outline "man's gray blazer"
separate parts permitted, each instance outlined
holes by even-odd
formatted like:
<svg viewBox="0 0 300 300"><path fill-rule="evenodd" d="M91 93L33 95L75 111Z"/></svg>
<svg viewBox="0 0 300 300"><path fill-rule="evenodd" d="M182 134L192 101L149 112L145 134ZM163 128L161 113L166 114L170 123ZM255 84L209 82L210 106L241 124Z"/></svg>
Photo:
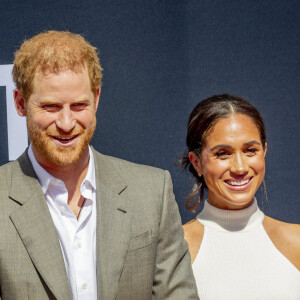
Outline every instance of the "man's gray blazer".
<svg viewBox="0 0 300 300"><path fill-rule="evenodd" d="M93 150L95 160L97 188L97 278L98 298L102 300L121 299L139 300L154 299L198 299L197 293L191 268L188 248L183 236L178 208L173 196L171 179L169 173L155 168L138 165L115 158L105 156ZM72 298L60 246L55 228L43 193L26 151L18 160L0 167L0 293L2 300L49 299L67 300Z"/></svg>

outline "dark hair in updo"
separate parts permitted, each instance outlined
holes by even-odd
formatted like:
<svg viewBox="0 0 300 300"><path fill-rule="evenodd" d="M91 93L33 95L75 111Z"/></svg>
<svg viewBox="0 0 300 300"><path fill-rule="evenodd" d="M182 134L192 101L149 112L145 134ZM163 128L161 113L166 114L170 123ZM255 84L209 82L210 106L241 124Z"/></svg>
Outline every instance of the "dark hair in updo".
<svg viewBox="0 0 300 300"><path fill-rule="evenodd" d="M188 152L193 152L200 158L205 142L205 140L209 132L220 119L226 118L234 114L241 114L250 118L256 126L259 131L262 145L265 149L266 137L265 126L262 118L258 110L247 101L240 97L226 94L215 95L204 100L197 104L190 115L188 123L186 142L188 150ZM188 156L187 152L179 161L178 165L189 169L189 170L196 179L196 181L191 192L186 199L186 208L191 211L195 211L195 210L202 200L204 195L204 189L207 188L202 175L200 178L193 166L190 162Z"/></svg>

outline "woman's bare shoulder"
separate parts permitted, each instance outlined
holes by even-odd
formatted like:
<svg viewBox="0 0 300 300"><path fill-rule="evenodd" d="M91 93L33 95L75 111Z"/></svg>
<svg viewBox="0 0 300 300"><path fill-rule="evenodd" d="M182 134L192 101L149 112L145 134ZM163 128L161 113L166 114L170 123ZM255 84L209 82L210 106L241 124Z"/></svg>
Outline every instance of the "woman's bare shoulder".
<svg viewBox="0 0 300 300"><path fill-rule="evenodd" d="M186 240L192 240L192 241L201 239L202 240L204 229L203 225L195 219L194 219L183 225L184 232Z"/></svg>
<svg viewBox="0 0 300 300"><path fill-rule="evenodd" d="M269 231L267 232L269 233L276 237L276 238L283 239L286 241L291 240L291 242L295 242L295 247L297 244L300 248L300 224L295 224L283 222L272 218L267 216L265 216L263 223L265 229Z"/></svg>
<svg viewBox="0 0 300 300"><path fill-rule="evenodd" d="M194 219L183 225L185 239L188 243L191 256L192 263L193 263L200 248L204 232L204 228L202 224L195 219Z"/></svg>
<svg viewBox="0 0 300 300"><path fill-rule="evenodd" d="M199 224L201 227L202 225L196 218L194 219L193 219L183 225L184 230L186 230L188 232L192 232L198 229L196 228L199 228Z"/></svg>
<svg viewBox="0 0 300 300"><path fill-rule="evenodd" d="M263 225L267 233L274 244L279 251L285 256L300 270L300 225L296 224L286 223L266 216L263 222Z"/></svg>

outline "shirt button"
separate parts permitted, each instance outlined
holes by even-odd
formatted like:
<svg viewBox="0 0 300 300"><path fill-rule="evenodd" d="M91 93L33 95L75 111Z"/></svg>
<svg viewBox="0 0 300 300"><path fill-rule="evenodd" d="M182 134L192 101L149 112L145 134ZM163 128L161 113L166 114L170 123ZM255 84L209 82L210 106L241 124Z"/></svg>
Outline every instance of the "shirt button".
<svg viewBox="0 0 300 300"><path fill-rule="evenodd" d="M82 243L80 242L79 241L77 245L79 249L80 248L82 247Z"/></svg>
<svg viewBox="0 0 300 300"><path fill-rule="evenodd" d="M88 286L87 283L83 283L82 285L82 289L87 289Z"/></svg>
<svg viewBox="0 0 300 300"><path fill-rule="evenodd" d="M61 207L59 208L61 212L63 212L67 209L63 206L59 206Z"/></svg>

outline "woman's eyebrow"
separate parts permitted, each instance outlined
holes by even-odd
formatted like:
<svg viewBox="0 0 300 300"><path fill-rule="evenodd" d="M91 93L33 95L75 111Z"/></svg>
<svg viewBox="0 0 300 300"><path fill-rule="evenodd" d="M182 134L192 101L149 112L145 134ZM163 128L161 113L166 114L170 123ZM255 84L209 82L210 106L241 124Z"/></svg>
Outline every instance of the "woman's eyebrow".
<svg viewBox="0 0 300 300"><path fill-rule="evenodd" d="M215 146L211 148L210 147L210 151L212 151L216 149L223 148L228 148L232 149L233 147L231 145L225 144L220 144ZM243 144L243 146L256 145L261 145L261 143L257 142L259 141L253 140L248 142L247 142Z"/></svg>
<svg viewBox="0 0 300 300"><path fill-rule="evenodd" d="M259 141L253 140L251 141L250 141L246 143L242 144L245 146L252 145L254 144L257 145L261 145L261 143L257 142Z"/></svg>
<svg viewBox="0 0 300 300"><path fill-rule="evenodd" d="M232 148L232 146L225 144L220 144L218 145L217 145L211 148L210 151L212 151L219 148Z"/></svg>

